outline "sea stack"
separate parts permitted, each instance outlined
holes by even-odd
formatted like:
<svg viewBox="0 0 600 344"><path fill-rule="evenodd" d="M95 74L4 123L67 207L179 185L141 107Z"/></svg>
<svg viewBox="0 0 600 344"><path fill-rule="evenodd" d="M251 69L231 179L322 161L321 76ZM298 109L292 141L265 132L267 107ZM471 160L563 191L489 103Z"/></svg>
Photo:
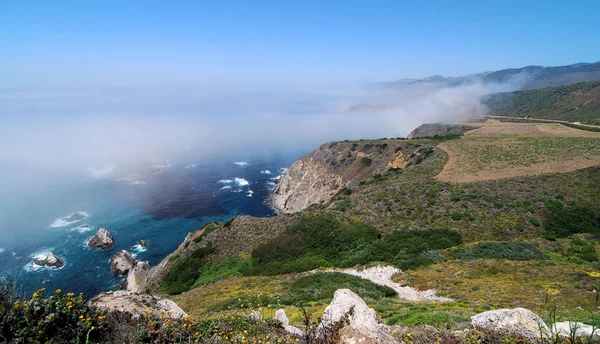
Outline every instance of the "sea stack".
<svg viewBox="0 0 600 344"><path fill-rule="evenodd" d="M64 264L64 262L56 257L53 253L49 253L46 258L42 259L36 259L34 260L34 264L41 266L48 266L56 268L61 268Z"/></svg>
<svg viewBox="0 0 600 344"><path fill-rule="evenodd" d="M117 276L121 276L127 274L131 270L132 270L135 264L135 261L132 255L126 250L122 250L114 255L110 258L111 268L112 273Z"/></svg>
<svg viewBox="0 0 600 344"><path fill-rule="evenodd" d="M104 251L108 250L114 247L114 241L112 235L104 228L100 228L96 234L88 243L88 247L93 248L99 248Z"/></svg>

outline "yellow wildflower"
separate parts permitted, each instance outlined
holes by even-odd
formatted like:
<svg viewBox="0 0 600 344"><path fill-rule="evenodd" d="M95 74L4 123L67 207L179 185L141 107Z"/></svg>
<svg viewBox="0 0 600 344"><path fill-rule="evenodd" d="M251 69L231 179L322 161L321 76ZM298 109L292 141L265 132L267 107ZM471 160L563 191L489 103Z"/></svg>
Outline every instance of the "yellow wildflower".
<svg viewBox="0 0 600 344"><path fill-rule="evenodd" d="M79 319L84 319L83 315L81 315L80 314Z"/></svg>
<svg viewBox="0 0 600 344"><path fill-rule="evenodd" d="M600 278L600 272L588 272L588 275L595 278Z"/></svg>
<svg viewBox="0 0 600 344"><path fill-rule="evenodd" d="M551 288L548 289L548 294L551 295L555 296L556 295L560 294L560 290Z"/></svg>
<svg viewBox="0 0 600 344"><path fill-rule="evenodd" d="M56 289L54 293L57 295L59 295L61 293L61 289Z"/></svg>
<svg viewBox="0 0 600 344"><path fill-rule="evenodd" d="M73 297L75 294L72 292L70 292L66 295L69 297Z"/></svg>

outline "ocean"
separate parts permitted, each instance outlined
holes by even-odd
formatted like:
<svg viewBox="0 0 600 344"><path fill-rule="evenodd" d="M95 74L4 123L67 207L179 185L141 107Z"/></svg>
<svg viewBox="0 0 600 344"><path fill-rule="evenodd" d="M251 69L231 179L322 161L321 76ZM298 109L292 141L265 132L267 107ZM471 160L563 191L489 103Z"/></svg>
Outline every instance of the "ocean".
<svg viewBox="0 0 600 344"><path fill-rule="evenodd" d="M214 221L224 222L239 214L265 217L277 215L268 203L268 195L274 189L276 181L295 158L278 158L267 159L239 159L210 163L191 163L183 165L153 165L138 173L120 174L109 167L90 171L88 177L69 180L58 180L41 192L33 192L25 197L17 197L0 203L0 273L16 277L19 289L28 294L44 286L47 290L61 289L66 292L82 293L87 298L118 287L125 279L111 274L109 258L119 250L128 250L139 260L148 261L152 267L176 249L188 233L197 230L207 223ZM115 241L115 247L107 252L90 249L86 245L100 227L108 229ZM44 258L50 251L65 263L62 268L41 267L32 263L35 258ZM140 239L148 242L145 249L136 244Z"/></svg>

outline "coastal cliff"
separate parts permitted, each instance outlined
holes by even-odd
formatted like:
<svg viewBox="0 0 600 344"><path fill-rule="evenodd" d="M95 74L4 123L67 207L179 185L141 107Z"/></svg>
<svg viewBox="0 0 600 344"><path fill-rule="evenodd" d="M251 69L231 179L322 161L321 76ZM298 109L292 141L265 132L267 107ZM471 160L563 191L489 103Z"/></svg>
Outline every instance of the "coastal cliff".
<svg viewBox="0 0 600 344"><path fill-rule="evenodd" d="M402 169L415 163L421 155L420 145L400 140L356 141L350 141L327 143L293 163L280 180L271 198L272 205L281 213L293 213L301 211L314 204L325 204L342 189L352 187L378 174L382 174L391 169Z"/></svg>

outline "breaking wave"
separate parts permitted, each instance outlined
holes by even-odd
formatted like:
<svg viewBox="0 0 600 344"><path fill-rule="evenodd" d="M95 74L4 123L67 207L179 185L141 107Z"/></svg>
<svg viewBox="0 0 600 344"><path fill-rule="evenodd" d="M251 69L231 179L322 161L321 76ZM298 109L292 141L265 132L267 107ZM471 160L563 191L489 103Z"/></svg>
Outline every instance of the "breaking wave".
<svg viewBox="0 0 600 344"><path fill-rule="evenodd" d="M55 220L50 224L50 227L56 228L57 227L64 227L80 221L89 217L88 213L84 211L78 211L66 216L62 217Z"/></svg>

